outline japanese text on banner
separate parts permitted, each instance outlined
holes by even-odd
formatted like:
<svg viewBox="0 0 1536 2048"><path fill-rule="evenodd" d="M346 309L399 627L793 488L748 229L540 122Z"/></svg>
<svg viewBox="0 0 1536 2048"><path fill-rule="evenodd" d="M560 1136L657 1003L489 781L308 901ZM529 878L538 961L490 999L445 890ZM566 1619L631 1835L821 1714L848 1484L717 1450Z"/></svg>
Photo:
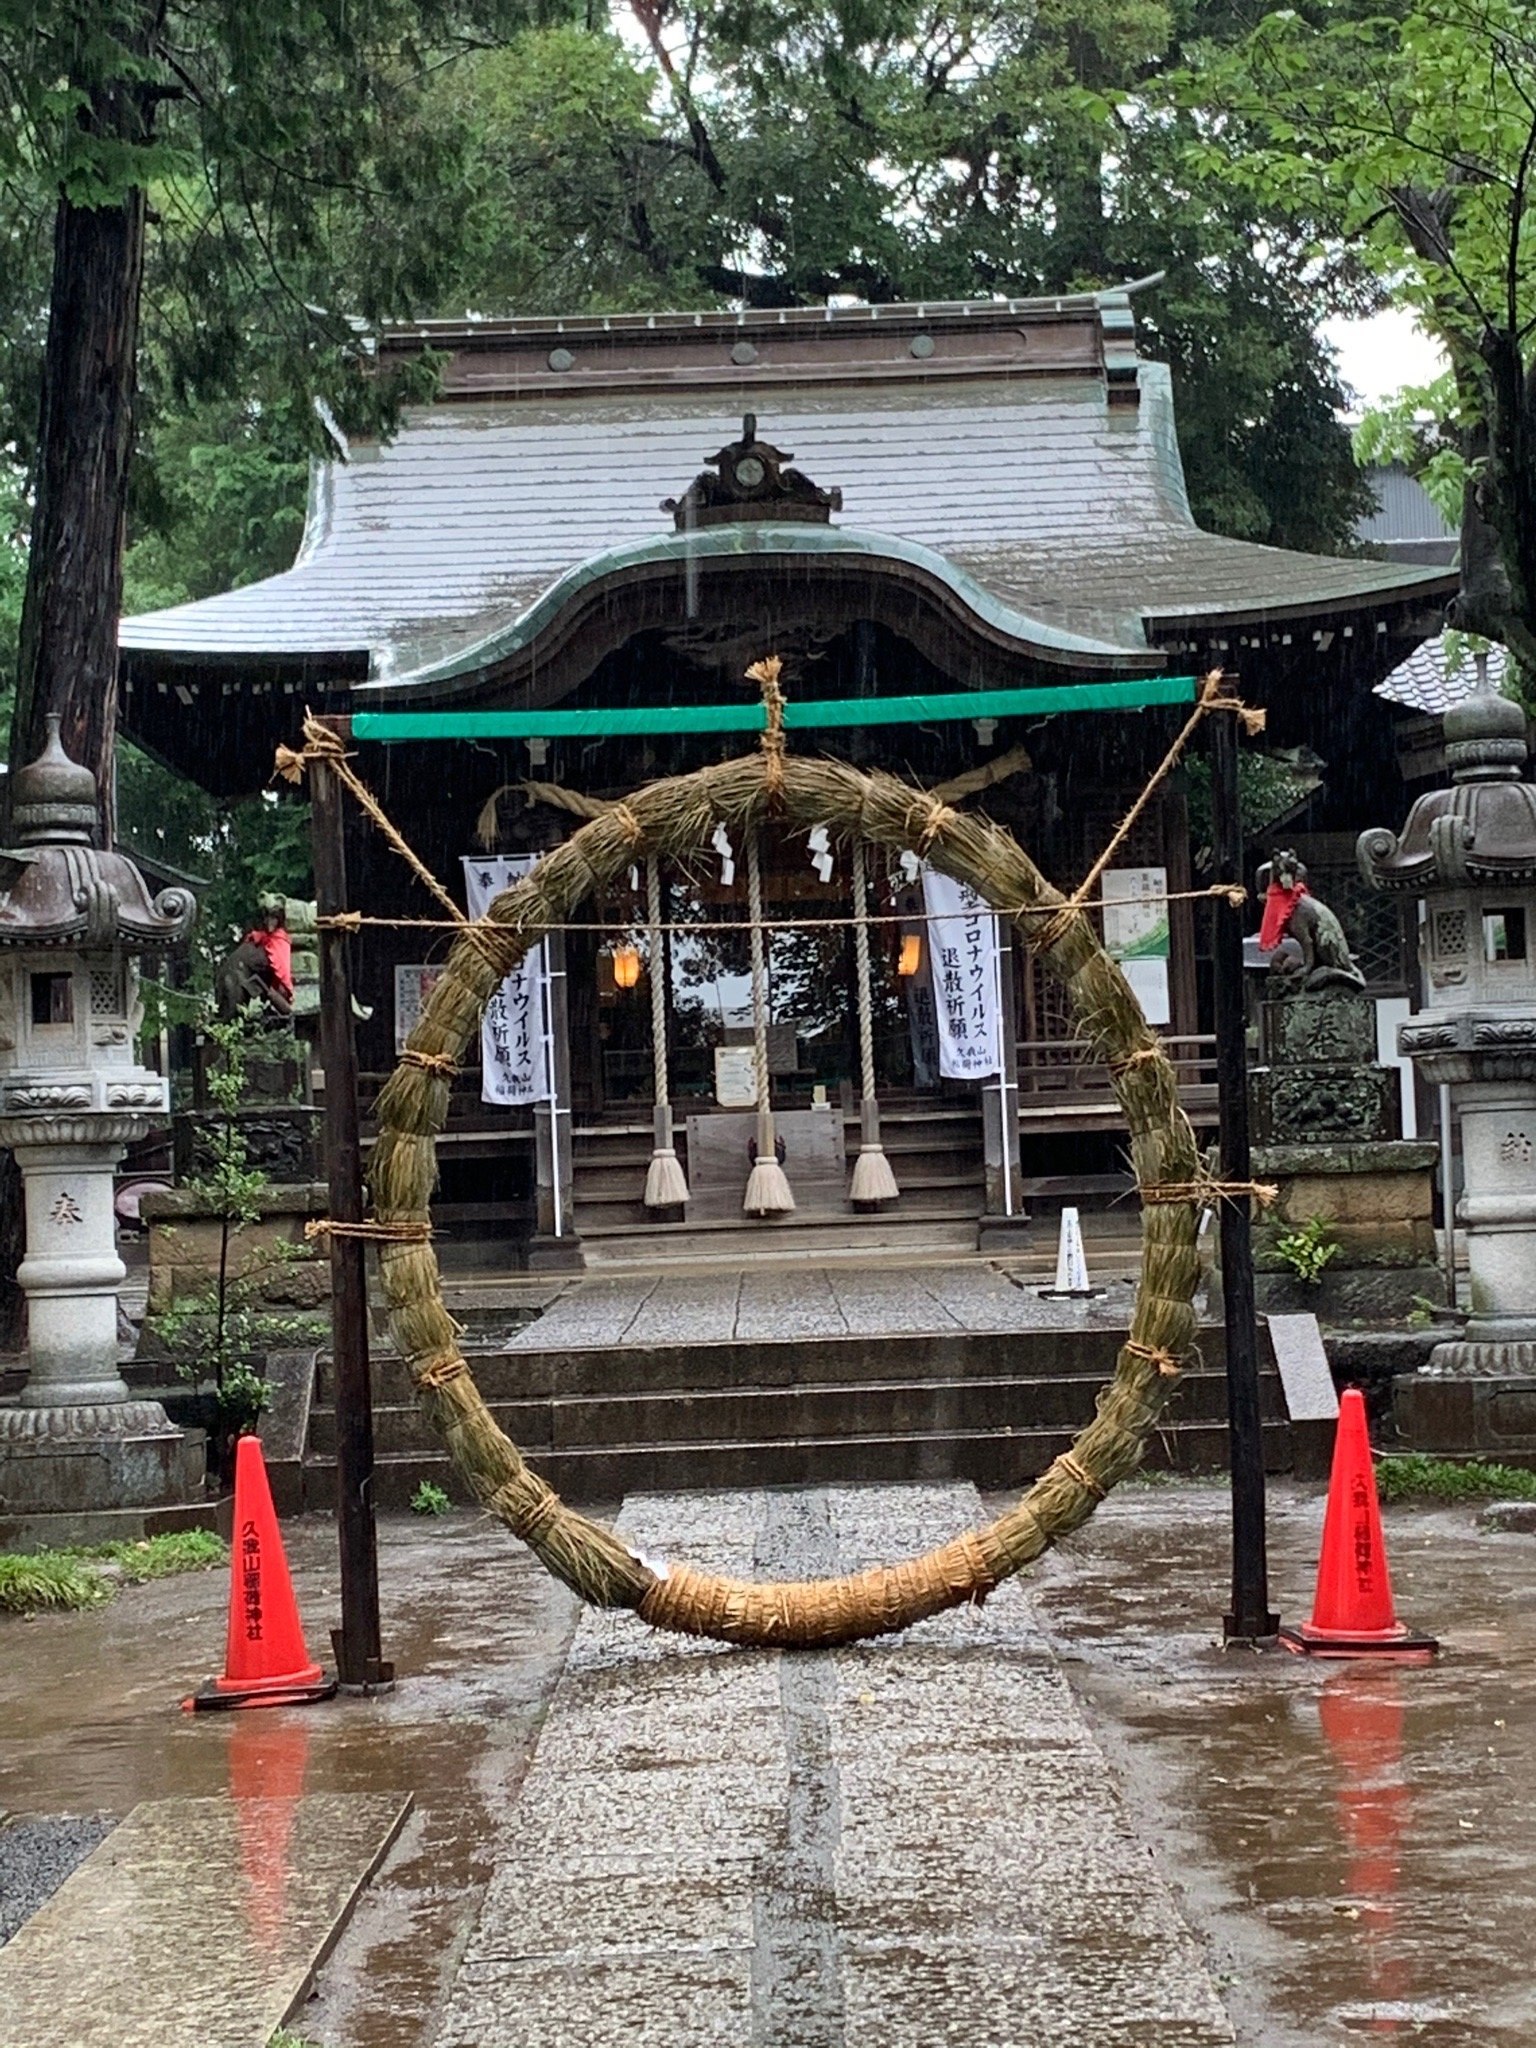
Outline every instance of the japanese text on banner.
<svg viewBox="0 0 1536 2048"><path fill-rule="evenodd" d="M518 967L504 979L487 1004L481 1023L482 1100L501 1106L523 1105L549 1099L544 1011L548 996L544 945L532 946ZM496 897L530 871L538 856L463 857L468 912L472 918L483 917Z"/></svg>
<svg viewBox="0 0 1536 2048"><path fill-rule="evenodd" d="M926 867L922 879L928 923L928 939L941 1075L956 1079L979 1079L1001 1072L1001 1036L998 1009L998 944L996 916L974 889Z"/></svg>

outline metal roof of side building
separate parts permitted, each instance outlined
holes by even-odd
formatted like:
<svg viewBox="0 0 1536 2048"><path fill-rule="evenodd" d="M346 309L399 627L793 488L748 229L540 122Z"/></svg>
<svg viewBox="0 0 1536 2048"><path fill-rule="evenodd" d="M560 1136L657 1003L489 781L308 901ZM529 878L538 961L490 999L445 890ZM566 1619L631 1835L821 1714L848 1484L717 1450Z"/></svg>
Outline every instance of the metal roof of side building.
<svg viewBox="0 0 1536 2048"><path fill-rule="evenodd" d="M480 647L503 643L582 567L659 540L669 527L658 503L687 484L708 451L738 433L744 409L821 484L841 487L843 532L871 560L923 549L953 565L954 603L976 585L1019 643L1060 660L1074 648L1141 657L1180 626L1256 623L1440 598L1456 581L1445 569L1296 553L1205 534L1192 521L1178 452L1168 370L1139 357L1127 292L1033 301L419 324L379 336L382 362L430 347L445 359L438 401L409 412L393 441L360 443L314 469L303 544L290 571L236 591L122 622L128 681L238 667L243 692L263 673L304 668L350 679L371 701L400 700L416 680L472 671ZM786 551L811 545L786 529Z"/></svg>
<svg viewBox="0 0 1536 2048"><path fill-rule="evenodd" d="M1466 635L1446 632L1425 641L1376 686L1378 695L1428 717L1440 717L1466 700L1480 684L1478 656ZM1491 642L1486 645L1486 679L1495 691L1502 691L1509 669L1508 651L1501 643Z"/></svg>

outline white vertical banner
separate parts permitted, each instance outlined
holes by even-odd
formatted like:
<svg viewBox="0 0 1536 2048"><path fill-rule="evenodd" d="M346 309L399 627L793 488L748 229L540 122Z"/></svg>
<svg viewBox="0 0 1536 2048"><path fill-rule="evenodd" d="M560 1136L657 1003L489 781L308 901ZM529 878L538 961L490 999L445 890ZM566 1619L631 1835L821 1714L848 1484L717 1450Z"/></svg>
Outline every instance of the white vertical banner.
<svg viewBox="0 0 1536 2048"><path fill-rule="evenodd" d="M996 917L984 900L967 885L925 867L922 878L928 925L928 944L941 1075L971 1081L1002 1073L999 991L999 949Z"/></svg>
<svg viewBox="0 0 1536 2048"><path fill-rule="evenodd" d="M547 1007L549 998L545 946L541 943L531 948L517 968L505 978L486 1005L481 1030L482 1101L501 1106L515 1106L550 1100ZM531 870L538 855L463 857L468 913L473 918L483 917L496 897Z"/></svg>

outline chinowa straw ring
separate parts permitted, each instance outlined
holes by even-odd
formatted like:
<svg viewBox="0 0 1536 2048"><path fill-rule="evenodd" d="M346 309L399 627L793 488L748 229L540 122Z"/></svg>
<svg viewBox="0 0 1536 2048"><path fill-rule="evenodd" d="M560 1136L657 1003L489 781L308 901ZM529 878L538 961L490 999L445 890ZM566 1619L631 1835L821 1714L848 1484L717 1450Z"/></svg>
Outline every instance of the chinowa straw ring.
<svg viewBox="0 0 1536 2048"><path fill-rule="evenodd" d="M981 815L959 812L897 778L830 760L800 760L776 748L653 784L587 822L495 903L472 937L462 933L378 1105L379 1137L370 1172L382 1283L395 1343L410 1369L423 1406L477 1498L506 1522L553 1574L594 1605L631 1608L653 1626L745 1644L817 1647L891 1633L935 1612L980 1599L1090 1517L1099 1501L1134 1468L1195 1343L1196 1218L1209 1193L1169 1059L1085 915L1056 916L1066 902L1009 833ZM938 870L970 886L1013 924L1067 991L1076 1027L1105 1061L1127 1122L1137 1182L1161 1193L1142 1213L1143 1263L1130 1331L1092 1420L1063 1455L997 1520L913 1561L834 1580L800 1583L742 1582L639 1558L613 1530L574 1511L534 1472L491 1415L463 1358L429 1233L436 1139L446 1116L451 1080L493 991L548 929L642 858L691 856L706 848L718 825L750 835L771 818L790 829L819 826L897 853L919 847Z"/></svg>

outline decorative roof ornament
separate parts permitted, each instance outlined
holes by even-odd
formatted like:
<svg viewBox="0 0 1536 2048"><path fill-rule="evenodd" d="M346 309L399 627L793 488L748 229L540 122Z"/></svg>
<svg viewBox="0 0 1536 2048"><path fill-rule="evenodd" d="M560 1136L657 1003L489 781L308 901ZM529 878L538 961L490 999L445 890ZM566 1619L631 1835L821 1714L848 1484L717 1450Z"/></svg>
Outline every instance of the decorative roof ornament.
<svg viewBox="0 0 1536 2048"><path fill-rule="evenodd" d="M189 932L196 918L197 902L190 889L172 887L151 898L140 870L125 854L98 849L99 815L95 775L64 753L58 716L49 715L44 751L16 775L13 787L13 819L19 846L0 851L0 948L66 947L154 949L172 946Z"/></svg>
<svg viewBox="0 0 1536 2048"><path fill-rule="evenodd" d="M1415 800L1400 837L1383 827L1362 834L1357 851L1362 874L1375 888L1412 894L1437 887L1536 880L1536 786L1522 779L1529 752L1527 716L1522 706L1483 682L1469 696L1446 712L1443 722L1446 758L1453 775L1453 787L1434 790Z"/></svg>
<svg viewBox="0 0 1536 2048"><path fill-rule="evenodd" d="M831 512L842 509L841 489L823 489L791 466L793 455L757 438L755 414L744 415L742 437L706 459L710 467L701 472L680 499L663 499L660 509L673 514L676 529L680 532L711 525L750 520L830 523Z"/></svg>

